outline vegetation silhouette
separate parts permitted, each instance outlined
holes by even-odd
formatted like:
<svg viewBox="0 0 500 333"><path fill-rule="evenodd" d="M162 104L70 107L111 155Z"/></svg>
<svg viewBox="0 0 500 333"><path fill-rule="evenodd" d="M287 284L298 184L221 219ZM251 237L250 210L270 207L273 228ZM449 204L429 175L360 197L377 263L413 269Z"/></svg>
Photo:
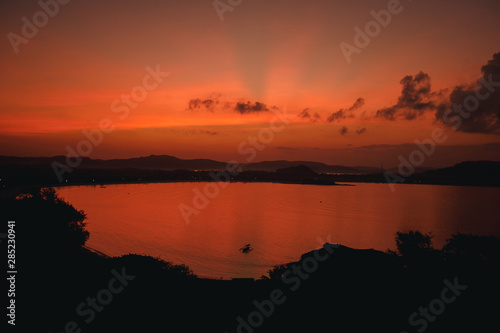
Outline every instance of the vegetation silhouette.
<svg viewBox="0 0 500 333"><path fill-rule="evenodd" d="M78 210L57 195L55 189L51 188L43 188L41 189L35 189L19 195L14 198L9 198L5 200L5 204L9 211L16 212L11 216L15 220L27 221L31 219L30 228L28 235L36 235L29 241L36 244L40 242L45 242L47 247L57 247L63 249L84 246L89 236L89 232L85 229L86 225L85 221L86 215L82 210ZM50 217L50 223L35 223L41 216ZM50 234L50 242L45 238L40 236Z"/></svg>
<svg viewBox="0 0 500 333"><path fill-rule="evenodd" d="M417 230L411 230L407 232L396 232L395 240L396 244L396 251L388 250L387 253L392 254L397 254L404 266L413 271L418 271L424 273L428 269L439 269L440 265L440 252L434 249L432 241L433 237L432 232L424 233Z"/></svg>

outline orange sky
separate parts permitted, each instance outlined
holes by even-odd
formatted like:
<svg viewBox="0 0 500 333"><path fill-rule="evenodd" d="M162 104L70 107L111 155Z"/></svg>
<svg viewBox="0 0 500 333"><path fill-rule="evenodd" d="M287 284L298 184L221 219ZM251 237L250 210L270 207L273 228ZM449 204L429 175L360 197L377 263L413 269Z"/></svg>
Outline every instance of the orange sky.
<svg viewBox="0 0 500 333"><path fill-rule="evenodd" d="M415 76L421 71L429 76L434 104L445 102L455 86L473 83L482 75L481 69L500 49L500 3L494 0L466 1L401 1L399 14L393 14L391 22L347 63L339 45L343 42L354 45L354 26L362 27L373 18L369 12L386 9L390 1L332 1L264 0L246 1L224 13L221 21L211 1L71 1L59 8L27 43L17 44L17 53L8 37L10 32L22 36L23 16L32 22L35 14L41 10L36 1L27 4L1 3L1 31L5 37L1 43L0 62L0 155L33 156L65 155L67 145L74 147L85 138L81 131L96 129L103 118L109 118L115 127L89 155L94 158L134 157L155 154L168 154L183 158L242 159L237 146L270 124L272 106L288 113L290 122L258 155L256 160L282 159L313 160L332 164L396 166L398 154L411 151L414 140L428 138L436 127L444 128L448 136L444 148L426 161L427 165L443 166L469 159L500 159L500 138L498 131L468 133L454 130L434 121L436 109L431 107L413 120L376 118L377 111L395 105L402 94L401 78L410 75ZM111 107L114 100L142 85L148 66L170 73L122 119ZM348 110L359 97L365 102L348 113L348 117L328 122L328 116L341 109ZM197 99L217 102L212 111L202 106L189 109L189 102ZM249 101L250 107L262 102L265 107L253 112L238 112L236 105ZM298 116L304 109L308 109L309 119ZM316 112L320 119L311 121Z"/></svg>

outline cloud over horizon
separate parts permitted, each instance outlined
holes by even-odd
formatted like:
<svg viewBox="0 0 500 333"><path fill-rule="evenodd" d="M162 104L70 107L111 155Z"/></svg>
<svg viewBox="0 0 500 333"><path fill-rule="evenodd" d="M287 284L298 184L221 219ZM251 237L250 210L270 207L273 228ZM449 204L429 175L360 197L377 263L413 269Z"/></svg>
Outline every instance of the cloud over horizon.
<svg viewBox="0 0 500 333"><path fill-rule="evenodd" d="M409 74L399 81L402 86L401 94L398 98L397 103L389 107L377 110L375 116L377 118L382 118L393 121L398 118L402 118L408 120L413 120L421 116L427 111L431 111L435 109L437 105L437 99L443 92L432 92L431 88L430 77L426 72L421 71L414 76Z"/></svg>
<svg viewBox="0 0 500 333"><path fill-rule="evenodd" d="M482 76L475 82L471 84L465 84L455 87L449 96L448 100L438 106L435 115L436 121L441 123L446 126L453 127L458 131L466 133L480 133L500 135L500 52L494 54L487 64L481 67ZM452 117L457 120L451 121Z"/></svg>
<svg viewBox="0 0 500 333"><path fill-rule="evenodd" d="M363 128L356 130L356 134L360 135L366 133L366 128Z"/></svg>
<svg viewBox="0 0 500 333"><path fill-rule="evenodd" d="M242 114L252 113L265 112L269 111L268 106L267 108L266 104L260 102L256 102L252 103L251 101L246 101L248 102L237 102L234 107L234 110L239 113Z"/></svg>
<svg viewBox="0 0 500 333"><path fill-rule="evenodd" d="M231 109L240 114L256 113L263 112L268 112L269 110L266 104L258 101L252 102L249 100L241 102L232 102L224 101L224 102L219 99L220 95L219 96L207 98L205 99L197 98L189 100L187 110L192 111L200 110L204 109L205 111L214 112L217 106L221 104L223 109Z"/></svg>
<svg viewBox="0 0 500 333"><path fill-rule="evenodd" d="M321 116L316 112L315 111L312 115L310 112L310 108L307 108L302 111L302 112L298 114L298 117L304 119L308 119L313 122L315 122L321 119Z"/></svg>
<svg viewBox="0 0 500 333"><path fill-rule="evenodd" d="M327 118L327 122L331 123L332 122L336 120L339 120L349 118L354 118L354 116L353 112L358 109L362 107L366 103L364 99L360 97L353 104L353 105L346 110L344 109L339 109L338 111L334 112Z"/></svg>
<svg viewBox="0 0 500 333"><path fill-rule="evenodd" d="M208 111L210 112L214 112L215 107L219 104L219 100L218 97L214 97L216 98L199 99L201 98L192 99L189 101L188 106L188 110L195 111L193 110L204 108Z"/></svg>

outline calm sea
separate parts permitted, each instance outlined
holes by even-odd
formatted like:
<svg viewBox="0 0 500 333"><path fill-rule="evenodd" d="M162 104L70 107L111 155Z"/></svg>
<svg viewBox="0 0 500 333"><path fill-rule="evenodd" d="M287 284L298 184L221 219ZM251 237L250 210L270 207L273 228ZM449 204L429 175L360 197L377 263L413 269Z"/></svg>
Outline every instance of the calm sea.
<svg viewBox="0 0 500 333"><path fill-rule="evenodd" d="M134 253L157 256L177 264L187 264L198 276L215 278L250 277L258 278L274 265L297 260L301 254L320 247L325 242L338 243L354 248L395 249L394 233L414 229L434 233L434 246L439 249L451 235L457 232L500 236L500 220L498 214L500 199L500 188L463 187L397 184L395 192L391 192L387 184L356 184L352 186L324 186L263 183L232 183L220 190L218 195L210 199L207 206L190 216L188 225L179 210L180 203L193 207L194 189L203 192L207 183L161 183L157 184L138 184L62 187L57 190L66 200L87 214L87 227L91 235L86 245L112 256ZM249 243L253 250L245 254L238 250Z"/></svg>

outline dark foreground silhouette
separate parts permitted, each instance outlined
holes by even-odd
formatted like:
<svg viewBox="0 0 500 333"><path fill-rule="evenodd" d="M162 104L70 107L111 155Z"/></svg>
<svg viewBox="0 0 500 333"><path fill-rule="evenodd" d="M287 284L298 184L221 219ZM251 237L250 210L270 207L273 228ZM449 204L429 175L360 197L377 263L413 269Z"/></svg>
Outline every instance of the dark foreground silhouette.
<svg viewBox="0 0 500 333"><path fill-rule="evenodd" d="M267 276L255 281L247 279L224 281L197 278L186 266L173 264L157 258L133 254L111 258L84 247L89 235L85 228L85 214L59 198L53 189L34 189L22 195L3 197L4 221L15 220L18 279L16 283L16 330L25 332L326 332L483 332L496 330L500 295L500 242L497 238L458 234L452 236L441 250L432 248L432 235L415 231L396 234L396 251L358 250L327 243L320 249L304 254L299 261L277 266Z"/></svg>

